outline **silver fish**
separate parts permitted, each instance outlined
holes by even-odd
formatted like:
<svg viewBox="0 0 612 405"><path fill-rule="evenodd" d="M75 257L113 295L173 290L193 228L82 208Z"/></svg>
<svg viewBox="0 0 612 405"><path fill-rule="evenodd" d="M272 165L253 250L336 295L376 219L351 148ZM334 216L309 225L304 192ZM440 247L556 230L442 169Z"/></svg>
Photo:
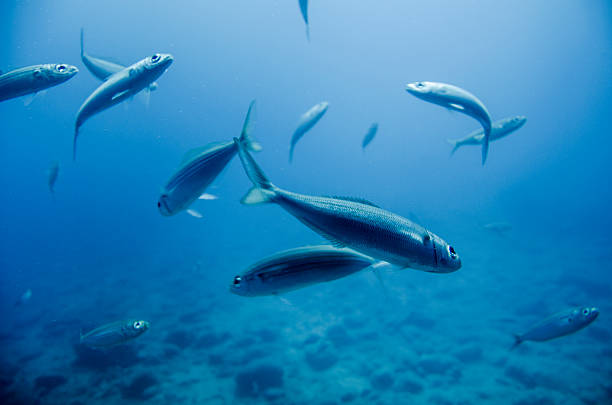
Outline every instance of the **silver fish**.
<svg viewBox="0 0 612 405"><path fill-rule="evenodd" d="M521 128L526 122L526 117L522 116L515 116L502 119L497 121L492 124L490 139L491 142L502 138ZM472 132L464 138L458 139L447 139L447 142L453 146L451 153L451 157L459 147L466 145L482 145L484 137L484 129L479 129Z"/></svg>
<svg viewBox="0 0 612 405"><path fill-rule="evenodd" d="M453 110L463 113L479 121L484 130L484 135L482 143L482 165L486 162L492 124L491 118L486 108L482 102L472 94L465 90L453 85L443 83L422 81L424 82L417 82L406 84L406 91L411 94L425 101Z"/></svg>
<svg viewBox="0 0 612 405"><path fill-rule="evenodd" d="M78 69L74 66L66 64L41 64L20 68L3 74L0 71L0 101L6 100L30 94L36 93L65 82L78 73Z"/></svg>
<svg viewBox="0 0 612 405"><path fill-rule="evenodd" d="M368 131L364 137L362 143L362 149L365 150L365 149L374 138L376 136L378 129L378 123L373 123L368 130Z"/></svg>
<svg viewBox="0 0 612 405"><path fill-rule="evenodd" d="M163 190L157 204L161 215L170 216L186 209L205 192L206 188L211 184L238 152L234 140L225 142L215 142L200 148L193 149L186 154L182 164L169 180ZM239 140L248 148L255 151L262 149L259 145L251 139L250 134L253 125L252 116L255 100L250 103Z"/></svg>
<svg viewBox="0 0 612 405"><path fill-rule="evenodd" d="M292 162L294 149L296 144L304 135L307 132L321 119L328 109L329 103L325 101L317 104L311 108L305 113L301 117L298 123L298 127L293 134L291 141L290 147L289 162Z"/></svg>
<svg viewBox="0 0 612 405"><path fill-rule="evenodd" d="M77 114L75 125L73 148L73 159L76 159L76 143L81 125L92 116L117 104L133 96L142 90L148 87L164 73L173 62L173 57L169 54L154 54L112 75L93 92L84 102L81 106Z"/></svg>
<svg viewBox="0 0 612 405"><path fill-rule="evenodd" d="M584 328L593 322L599 316L599 310L594 307L578 307L565 310L551 316L535 325L525 333L519 335L515 335L515 342L511 349L513 349L525 341L545 341L570 334L578 331Z"/></svg>
<svg viewBox="0 0 612 405"><path fill-rule="evenodd" d="M129 320L125 321L118 321L101 326L85 334L81 334L80 339L80 343L86 346L94 348L101 348L115 346L127 342L140 336L149 329L149 322L142 320Z"/></svg>
<svg viewBox="0 0 612 405"><path fill-rule="evenodd" d="M299 0L299 5L302 16L305 24L307 40L310 41L309 31L308 12L308 0Z"/></svg>
<svg viewBox="0 0 612 405"><path fill-rule="evenodd" d="M59 171L59 162L55 161L54 161L48 169L47 172L47 180L49 189L52 194L54 193L54 186L58 177Z"/></svg>
<svg viewBox="0 0 612 405"><path fill-rule="evenodd" d="M84 31L81 27L80 36L81 58L87 68L94 76L103 81L112 75L126 68L126 66L94 56L90 55L84 51ZM159 86L154 82L149 86L149 90L153 91Z"/></svg>
<svg viewBox="0 0 612 405"><path fill-rule="evenodd" d="M238 295L252 297L279 294L313 285L318 283L332 281L349 275L362 270L374 264L376 260L347 248L341 249L326 245L319 246L308 246L286 250L265 258L249 267L239 275L235 276L230 288L231 292Z"/></svg>
<svg viewBox="0 0 612 405"><path fill-rule="evenodd" d="M239 155L246 173L254 186L242 200L242 204L276 203L311 229L327 239L336 247L348 247L379 260L404 268L408 267L430 272L445 273L458 270L461 266L461 261L454 248L436 235L403 217L382 209L369 202L360 199L341 197L322 197L299 194L280 189L271 183L243 145L235 137L235 141L239 148Z"/></svg>

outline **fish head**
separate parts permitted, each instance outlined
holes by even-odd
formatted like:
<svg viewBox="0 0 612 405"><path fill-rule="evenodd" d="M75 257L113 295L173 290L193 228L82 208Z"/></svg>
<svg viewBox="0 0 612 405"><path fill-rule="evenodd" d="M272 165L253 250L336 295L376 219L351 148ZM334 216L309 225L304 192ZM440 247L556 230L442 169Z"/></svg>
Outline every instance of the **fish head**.
<svg viewBox="0 0 612 405"><path fill-rule="evenodd" d="M441 89L440 83L424 81L417 81L419 82L408 83L406 86L406 91L411 94L419 98L423 99L427 99L432 96L441 92L444 89Z"/></svg>
<svg viewBox="0 0 612 405"><path fill-rule="evenodd" d="M249 282L249 277L241 275L236 275L233 279L229 287L231 293L241 296L253 296L251 289L251 285Z"/></svg>
<svg viewBox="0 0 612 405"><path fill-rule="evenodd" d="M135 337L139 336L145 332L149 329L149 322L148 322L144 320L134 320L128 322L127 329L129 333L130 337Z"/></svg>
<svg viewBox="0 0 612 405"><path fill-rule="evenodd" d="M512 117L506 124L507 128L511 130L516 130L520 128L525 124L527 119L525 116L520 115L518 116Z"/></svg>
<svg viewBox="0 0 612 405"><path fill-rule="evenodd" d="M173 205L168 194L162 194L159 199L157 205L160 212L163 216L171 216L175 214L175 212L173 208L172 209Z"/></svg>
<svg viewBox="0 0 612 405"><path fill-rule="evenodd" d="M585 325L589 324L595 320L599 316L599 312L598 308L594 307L579 307L575 318L581 325Z"/></svg>
<svg viewBox="0 0 612 405"><path fill-rule="evenodd" d="M78 68L74 66L66 64L45 64L45 70L44 75L52 82L57 83L61 83L67 81L78 73Z"/></svg>
<svg viewBox="0 0 612 405"><path fill-rule="evenodd" d="M317 110L318 114L320 114L326 112L329 106L329 102L325 101L323 101L316 106L318 107Z"/></svg>
<svg viewBox="0 0 612 405"><path fill-rule="evenodd" d="M144 59L143 61L143 65L146 71L152 74L157 77L161 76L169 67L172 63L174 59L171 54L163 54L157 53L153 55Z"/></svg>
<svg viewBox="0 0 612 405"><path fill-rule="evenodd" d="M447 273L457 271L461 266L461 260L454 247L435 235L432 241L434 245L435 252L436 268L435 272L442 273Z"/></svg>

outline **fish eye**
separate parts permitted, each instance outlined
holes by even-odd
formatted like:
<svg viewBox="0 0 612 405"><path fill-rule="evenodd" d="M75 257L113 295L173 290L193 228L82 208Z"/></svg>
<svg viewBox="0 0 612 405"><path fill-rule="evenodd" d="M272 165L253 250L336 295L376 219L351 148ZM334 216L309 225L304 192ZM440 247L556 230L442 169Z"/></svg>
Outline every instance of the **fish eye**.
<svg viewBox="0 0 612 405"><path fill-rule="evenodd" d="M57 65L56 68L57 71L62 72L66 70L67 68L67 66L63 64L59 64L61 65Z"/></svg>
<svg viewBox="0 0 612 405"><path fill-rule="evenodd" d="M143 326L143 322L141 321L135 321L133 324L134 329L139 329Z"/></svg>
<svg viewBox="0 0 612 405"><path fill-rule="evenodd" d="M416 87L420 88L424 88L425 86L426 85L422 82L417 82L416 85Z"/></svg>
<svg viewBox="0 0 612 405"><path fill-rule="evenodd" d="M158 54L154 54L151 58L152 62L154 62L154 63L158 61L162 57Z"/></svg>
<svg viewBox="0 0 612 405"><path fill-rule="evenodd" d="M582 312L584 316L588 316L590 312L591 311L587 308L584 308Z"/></svg>
<svg viewBox="0 0 612 405"><path fill-rule="evenodd" d="M157 207L160 208L161 206L161 204L158 200Z"/></svg>
<svg viewBox="0 0 612 405"><path fill-rule="evenodd" d="M448 248L449 254L451 257L451 258L455 259L457 258L457 254L455 250L452 246L449 245Z"/></svg>
<svg viewBox="0 0 612 405"><path fill-rule="evenodd" d="M235 276L234 280L233 281L233 285L236 287L240 287L241 280L241 276Z"/></svg>

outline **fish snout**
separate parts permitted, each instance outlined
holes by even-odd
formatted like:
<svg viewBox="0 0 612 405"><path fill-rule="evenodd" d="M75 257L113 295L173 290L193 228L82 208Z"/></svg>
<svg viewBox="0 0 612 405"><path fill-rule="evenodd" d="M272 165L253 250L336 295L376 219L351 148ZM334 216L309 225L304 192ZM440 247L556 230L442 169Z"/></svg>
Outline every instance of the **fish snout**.
<svg viewBox="0 0 612 405"><path fill-rule="evenodd" d="M234 294L242 296L246 295L245 287L246 287L241 276L240 275L236 275L233 280L231 284L229 286L229 291Z"/></svg>
<svg viewBox="0 0 612 405"><path fill-rule="evenodd" d="M426 84L423 82L414 82L412 83L408 83L406 86L405 90L409 93L414 94L412 95L420 94L424 93L426 88L427 88Z"/></svg>
<svg viewBox="0 0 612 405"><path fill-rule="evenodd" d="M596 319L598 317L599 313L599 309L596 307L592 307L590 311L593 319Z"/></svg>

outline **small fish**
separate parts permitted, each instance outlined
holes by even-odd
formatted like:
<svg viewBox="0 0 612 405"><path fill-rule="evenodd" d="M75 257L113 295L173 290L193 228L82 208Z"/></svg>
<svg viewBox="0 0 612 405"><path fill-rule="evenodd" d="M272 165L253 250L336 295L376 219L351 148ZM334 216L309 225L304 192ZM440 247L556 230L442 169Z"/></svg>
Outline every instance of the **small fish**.
<svg viewBox="0 0 612 405"><path fill-rule="evenodd" d="M112 75L126 68L125 66L114 62L90 55L84 51L84 31L81 27L80 35L81 59L87 68L94 76L103 81ZM152 83L149 87L150 91L156 90L158 86L157 83Z"/></svg>
<svg viewBox="0 0 612 405"><path fill-rule="evenodd" d="M374 138L376 136L378 129L378 123L373 123L368 130L368 131L364 137L362 143L362 149L365 150L365 149Z"/></svg>
<svg viewBox="0 0 612 405"><path fill-rule="evenodd" d="M55 160L47 170L47 180L49 189L52 195L53 193L54 195L54 186L58 177L59 171L59 162Z"/></svg>
<svg viewBox="0 0 612 405"><path fill-rule="evenodd" d="M406 84L406 91L411 94L425 101L453 110L463 113L479 121L484 130L484 136L482 142L482 165L486 161L492 125L491 118L486 108L482 102L472 94L465 90L453 85L442 83L422 81Z"/></svg>
<svg viewBox="0 0 612 405"><path fill-rule="evenodd" d="M26 303L31 299L32 295L32 291L31 289L27 289L14 304L15 307L22 305Z"/></svg>
<svg viewBox="0 0 612 405"><path fill-rule="evenodd" d="M79 130L83 123L91 117L133 96L143 90L146 89L166 71L173 62L173 57L169 54L154 54L108 77L84 102L81 106L77 114L75 125L73 145L73 159L76 159L76 146Z"/></svg>
<svg viewBox="0 0 612 405"><path fill-rule="evenodd" d="M140 336L149 329L149 322L142 320L129 320L125 321L118 321L101 326L85 334L81 334L80 339L80 343L86 346L94 348L103 348L118 345L127 342Z"/></svg>
<svg viewBox="0 0 612 405"><path fill-rule="evenodd" d="M302 115L298 123L298 126L293 135L291 141L290 147L289 162L292 162L293 156L294 148L297 143L304 135L307 132L321 119L328 109L329 103L325 101L315 105Z"/></svg>
<svg viewBox="0 0 612 405"><path fill-rule="evenodd" d="M66 64L41 64L20 68L3 74L0 71L0 101L6 100L30 94L35 94L49 88L65 82L74 76L78 73L78 69L74 66Z"/></svg>
<svg viewBox="0 0 612 405"><path fill-rule="evenodd" d="M307 40L310 41L309 31L308 12L308 0L299 0L299 5L302 16L305 24Z"/></svg>
<svg viewBox="0 0 612 405"><path fill-rule="evenodd" d="M522 116L515 116L502 119L497 121L492 124L490 139L491 142L502 138L521 128L526 123L526 117ZM466 145L482 145L484 134L484 129L478 129L463 138L454 140L452 139L447 139L447 142L453 146L451 153L451 157L459 147Z"/></svg>
<svg viewBox="0 0 612 405"><path fill-rule="evenodd" d="M235 276L230 288L231 292L238 295L252 297L279 294L316 284L335 280L349 275L369 267L375 263L375 259L346 248L341 249L326 245L319 246L308 246L286 250L265 258L249 267L239 275Z"/></svg>
<svg viewBox="0 0 612 405"><path fill-rule="evenodd" d="M190 150L185 156L182 164L169 180L163 190L157 205L161 214L165 216L170 216L188 208L197 199L209 200L217 198L204 192L239 151L233 140L225 142L214 142L203 147ZM249 137L253 126L252 118L255 100L250 103L239 140L248 148L255 151L261 150L260 146ZM196 211L190 209L187 213L199 218L203 217Z"/></svg>
<svg viewBox="0 0 612 405"><path fill-rule="evenodd" d="M403 268L412 268L430 272L445 273L456 271L461 267L461 261L454 248L436 235L405 218L383 209L365 200L348 197L322 197L298 194L280 189L271 183L239 139L233 138L239 149L239 154L244 170L254 186L242 199L242 204L276 203L311 229L330 241L335 247L348 247L379 260L393 264Z"/></svg>
<svg viewBox="0 0 612 405"><path fill-rule="evenodd" d="M508 223L504 222L494 222L496 223L492 223L486 224L485 223L484 228L491 231L501 233L505 233L511 230L512 229L512 225Z"/></svg>
<svg viewBox="0 0 612 405"><path fill-rule="evenodd" d="M540 342L564 336L578 331L584 328L593 322L599 316L599 310L594 307L577 307L563 311L551 316L535 325L529 330L523 334L519 335L515 335L515 342L511 349L515 348L525 341L536 341Z"/></svg>

